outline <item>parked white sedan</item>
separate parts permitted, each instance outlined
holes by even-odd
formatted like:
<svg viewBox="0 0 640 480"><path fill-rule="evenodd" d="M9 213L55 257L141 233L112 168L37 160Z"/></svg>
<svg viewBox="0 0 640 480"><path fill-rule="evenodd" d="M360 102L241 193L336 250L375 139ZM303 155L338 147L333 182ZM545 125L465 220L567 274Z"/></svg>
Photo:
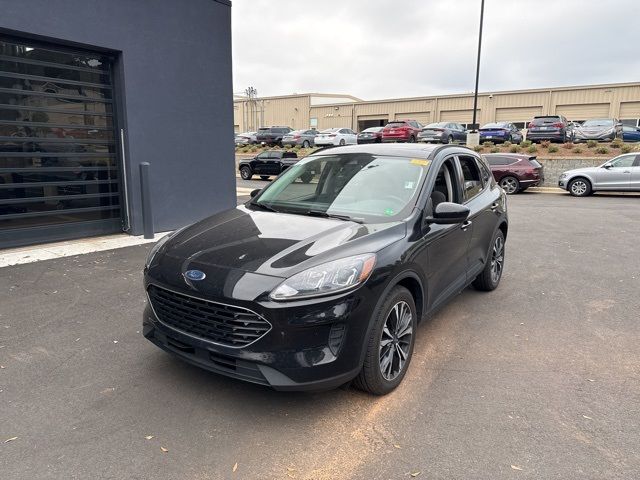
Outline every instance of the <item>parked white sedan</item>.
<svg viewBox="0 0 640 480"><path fill-rule="evenodd" d="M332 146L352 144L357 144L357 136L351 129L345 128L331 128L322 131L315 137L314 142L316 146Z"/></svg>
<svg viewBox="0 0 640 480"><path fill-rule="evenodd" d="M621 155L610 160L598 167L581 168L567 171L561 174L558 182L558 186L568 191L574 196L582 197L587 196L596 191L640 191L640 155L635 153Z"/></svg>

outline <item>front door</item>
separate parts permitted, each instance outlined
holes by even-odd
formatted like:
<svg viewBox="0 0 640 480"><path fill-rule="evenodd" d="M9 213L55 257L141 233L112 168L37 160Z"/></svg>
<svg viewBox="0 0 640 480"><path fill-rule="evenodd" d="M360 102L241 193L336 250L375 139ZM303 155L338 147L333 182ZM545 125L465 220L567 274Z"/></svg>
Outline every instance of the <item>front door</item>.
<svg viewBox="0 0 640 480"><path fill-rule="evenodd" d="M252 168L253 172L259 175L265 175L267 170L267 162L269 154L268 152L263 152L256 157L252 163Z"/></svg>
<svg viewBox="0 0 640 480"><path fill-rule="evenodd" d="M465 286L468 263L467 254L472 232L468 224L441 225L431 224L428 230L420 242L418 259L427 275L428 295L428 308L433 309L442 304L449 296ZM431 215L438 203L445 201L461 203L461 191L453 157L446 160L440 168L434 185L431 190L427 210L426 214Z"/></svg>
<svg viewBox="0 0 640 480"><path fill-rule="evenodd" d="M630 168L631 172L630 186L630 190L636 191L640 191L640 155L637 155L634 162L633 166Z"/></svg>
<svg viewBox="0 0 640 480"><path fill-rule="evenodd" d="M615 190L629 190L631 179L631 168L634 163L636 156L635 154L623 155L612 160L607 164L607 168L602 167L596 175L596 189Z"/></svg>

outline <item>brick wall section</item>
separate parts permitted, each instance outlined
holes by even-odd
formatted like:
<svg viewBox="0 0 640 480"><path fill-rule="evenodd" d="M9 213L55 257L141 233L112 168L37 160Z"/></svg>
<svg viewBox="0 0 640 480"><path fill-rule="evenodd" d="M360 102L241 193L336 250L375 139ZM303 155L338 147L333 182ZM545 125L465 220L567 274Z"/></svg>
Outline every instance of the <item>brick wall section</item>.
<svg viewBox="0 0 640 480"><path fill-rule="evenodd" d="M605 162L608 159L604 158L544 158L538 157L537 160L544 166L545 178L545 182L543 186L548 187L557 187L558 178L562 172L573 169L580 168L598 166Z"/></svg>

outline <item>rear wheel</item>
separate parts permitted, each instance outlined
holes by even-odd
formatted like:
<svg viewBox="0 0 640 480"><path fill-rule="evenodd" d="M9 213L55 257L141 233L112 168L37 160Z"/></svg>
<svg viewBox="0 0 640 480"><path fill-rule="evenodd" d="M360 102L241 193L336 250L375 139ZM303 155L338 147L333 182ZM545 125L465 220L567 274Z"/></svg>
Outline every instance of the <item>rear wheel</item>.
<svg viewBox="0 0 640 480"><path fill-rule="evenodd" d="M410 136L409 141L409 143L415 143L416 141L415 137L414 136Z"/></svg>
<svg viewBox="0 0 640 480"><path fill-rule="evenodd" d="M244 166L240 168L240 174L242 179L245 180L250 180L252 177L252 173L251 168L247 166Z"/></svg>
<svg viewBox="0 0 640 480"><path fill-rule="evenodd" d="M449 135L444 143L450 144L453 143L453 136Z"/></svg>
<svg viewBox="0 0 640 480"><path fill-rule="evenodd" d="M268 181L269 177L268 175L260 175L260 177L261 179L266 181L267 179Z"/></svg>
<svg viewBox="0 0 640 480"><path fill-rule="evenodd" d="M414 300L410 292L402 286L396 286L389 293L378 309L374 313L374 324L370 333L366 349L365 360L361 371L354 381L355 387L375 395L384 395L390 392L400 384L405 375L411 359L413 351L417 321L417 314Z"/></svg>
<svg viewBox="0 0 640 480"><path fill-rule="evenodd" d="M346 140L342 139L339 141L339 145L342 146L344 146L346 142L344 141Z"/></svg>
<svg viewBox="0 0 640 480"><path fill-rule="evenodd" d="M504 249L505 241L503 233L499 228L492 240L491 249L487 261L483 270L476 278L473 282L473 286L478 290L483 291L492 291L498 286L503 272L504 262Z"/></svg>
<svg viewBox="0 0 640 480"><path fill-rule="evenodd" d="M310 145L309 141L305 140L304 140L302 145L304 149L305 148L309 148L310 146Z"/></svg>
<svg viewBox="0 0 640 480"><path fill-rule="evenodd" d="M309 172L306 172L302 174L300 178L303 183L310 183L310 182L313 178L313 174Z"/></svg>
<svg viewBox="0 0 640 480"><path fill-rule="evenodd" d="M568 186L568 189L571 195L578 197L582 197L590 195L592 191L592 187L590 182L587 179L579 177L581 178L572 179Z"/></svg>
<svg viewBox="0 0 640 480"><path fill-rule="evenodd" d="M499 183L500 187L509 195L517 193L520 187L519 182L515 177L511 176L506 176L501 179Z"/></svg>

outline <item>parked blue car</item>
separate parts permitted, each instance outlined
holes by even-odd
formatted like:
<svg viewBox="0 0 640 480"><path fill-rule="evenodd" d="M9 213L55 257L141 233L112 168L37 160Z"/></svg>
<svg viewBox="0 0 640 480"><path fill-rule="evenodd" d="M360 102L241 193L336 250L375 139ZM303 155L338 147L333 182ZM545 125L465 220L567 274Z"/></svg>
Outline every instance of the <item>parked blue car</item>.
<svg viewBox="0 0 640 480"><path fill-rule="evenodd" d="M489 141L496 143L508 141L514 143L520 143L523 139L523 134L513 123L505 122L499 122L495 123L488 123L479 129L480 137L480 142Z"/></svg>
<svg viewBox="0 0 640 480"><path fill-rule="evenodd" d="M640 142L640 128L626 125L623 125L623 141L628 142Z"/></svg>

